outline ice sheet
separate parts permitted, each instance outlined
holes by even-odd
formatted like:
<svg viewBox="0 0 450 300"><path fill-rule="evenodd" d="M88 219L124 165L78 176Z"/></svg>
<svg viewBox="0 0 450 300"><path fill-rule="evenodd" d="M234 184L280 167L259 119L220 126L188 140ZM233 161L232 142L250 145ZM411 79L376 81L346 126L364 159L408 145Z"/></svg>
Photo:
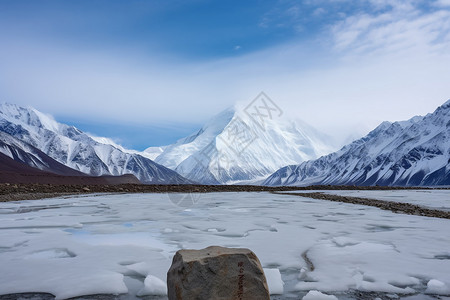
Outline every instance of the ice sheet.
<svg viewBox="0 0 450 300"><path fill-rule="evenodd" d="M385 191L371 190L335 190L331 191L320 191L328 194L332 194L344 196L351 196L356 197L376 199L380 200L414 204L428 208L436 209L446 211L450 211L450 190L389 190Z"/></svg>
<svg viewBox="0 0 450 300"><path fill-rule="evenodd" d="M279 269L265 268L264 271L266 279L268 283L268 287L270 292L270 294L274 295L276 294L278 295L283 294L284 290L284 283L281 276Z"/></svg>
<svg viewBox="0 0 450 300"><path fill-rule="evenodd" d="M194 195L197 204L187 209L175 206L166 194L145 194L113 195L0 203L0 266L0 294L28 292L43 292L55 294L58 299L90 294L123 294L119 299L136 299L138 293L160 293L174 254L180 248L200 249L211 245L249 248L255 252L266 269L278 269L285 284L283 294L274 299L299 299L313 289L343 299L353 298L351 290L369 291L411 295L442 294L450 285L450 220L396 214L371 207L267 193L213 193ZM280 286L279 278L273 274L268 277L270 286ZM433 192L423 195L437 197Z"/></svg>
<svg viewBox="0 0 450 300"><path fill-rule="evenodd" d="M308 294L303 297L302 300L338 300L337 296L324 294L318 291L313 290L309 292L308 293Z"/></svg>

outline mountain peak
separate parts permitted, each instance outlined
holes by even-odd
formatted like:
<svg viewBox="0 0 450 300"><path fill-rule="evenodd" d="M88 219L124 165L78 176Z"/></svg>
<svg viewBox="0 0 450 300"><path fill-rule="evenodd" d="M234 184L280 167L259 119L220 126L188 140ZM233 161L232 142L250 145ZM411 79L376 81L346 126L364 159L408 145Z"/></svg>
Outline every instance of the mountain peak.
<svg viewBox="0 0 450 300"><path fill-rule="evenodd" d="M444 108L447 109L445 108L450 108L450 99L449 99L439 107Z"/></svg>
<svg viewBox="0 0 450 300"><path fill-rule="evenodd" d="M21 125L37 127L49 130L55 132L59 131L61 124L55 121L53 117L47 114L45 114L31 107L23 107L18 105L5 102L0 104L0 113L4 118L8 119L14 123L20 122Z"/></svg>
<svg viewBox="0 0 450 300"><path fill-rule="evenodd" d="M232 106L225 109L219 113L215 115L206 122L202 128L202 129L213 128L217 128L217 129L221 128L223 129L233 118L236 115L237 111L236 107Z"/></svg>
<svg viewBox="0 0 450 300"><path fill-rule="evenodd" d="M252 181L266 176L281 166L298 163L329 153L334 148L329 144L329 139L302 122L291 121L265 115L263 112L256 116L238 106L228 108L211 118L199 131L168 146L155 158L156 162L174 170L191 180L208 184L226 183L227 184L239 181Z"/></svg>

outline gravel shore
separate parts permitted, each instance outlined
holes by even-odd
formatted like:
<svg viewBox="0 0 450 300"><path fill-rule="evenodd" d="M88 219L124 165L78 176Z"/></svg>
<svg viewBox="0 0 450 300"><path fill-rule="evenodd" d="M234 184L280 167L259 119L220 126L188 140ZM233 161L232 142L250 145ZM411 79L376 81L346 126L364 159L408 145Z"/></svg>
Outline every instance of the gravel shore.
<svg viewBox="0 0 450 300"><path fill-rule="evenodd" d="M406 203L392 202L373 199L343 196L325 194L313 191L322 190L404 190L425 189L427 188L383 187L329 186L289 187L275 187L244 185L152 185L132 184L110 185L63 185L41 184L12 184L4 183L0 185L0 202L16 201L21 200L34 200L46 198L70 196L75 195L99 193L198 193L221 192L269 192L294 195L316 199L371 206L398 213L431 217L450 219L450 213L438 210L430 209L415 205ZM307 191L311 189L311 193L295 193L295 191Z"/></svg>
<svg viewBox="0 0 450 300"><path fill-rule="evenodd" d="M367 187L345 186L325 186L321 185L305 187L274 187L247 185L154 185L132 184L106 185L75 185L53 184L16 184L2 183L0 186L0 202L22 200L30 200L69 195L100 193L197 193L220 192L269 192L317 190L394 190L417 189L419 188L388 187Z"/></svg>
<svg viewBox="0 0 450 300"><path fill-rule="evenodd" d="M284 194L292 195L330 201L339 202L362 205L370 206L379 208L384 210L388 210L397 213L401 213L410 215L414 215L438 218L450 219L450 212L433 209L426 208L416 205L408 203L395 202L379 200L367 198L354 197L334 195L327 194L318 192L306 193L292 193L281 193Z"/></svg>

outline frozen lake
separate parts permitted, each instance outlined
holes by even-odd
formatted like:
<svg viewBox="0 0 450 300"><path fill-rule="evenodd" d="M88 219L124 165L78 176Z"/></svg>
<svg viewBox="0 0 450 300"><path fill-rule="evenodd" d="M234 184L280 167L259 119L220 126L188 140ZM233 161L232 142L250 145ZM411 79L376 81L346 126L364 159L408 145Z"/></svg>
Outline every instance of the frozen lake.
<svg viewBox="0 0 450 300"><path fill-rule="evenodd" d="M410 203L432 209L436 209L444 211L450 211L450 190L390 190L385 191L375 190L336 190L334 191L321 191L325 193L346 196L368 198L395 202Z"/></svg>
<svg viewBox="0 0 450 300"><path fill-rule="evenodd" d="M279 269L285 285L282 295L272 295L273 299L300 299L311 289L334 295L339 299L356 299L357 291L371 292L382 299L399 295L405 299L433 299L437 295L450 295L450 220L397 214L371 207L311 199L302 197L261 192L255 193L161 194L93 195L89 196L0 203L0 294L32 292L52 293L59 299L91 294L121 294L117 299L137 299L137 295L163 294L167 271L174 253L181 248L199 249L212 245L249 248L256 253L267 272L275 275ZM446 205L432 204L425 199L450 199L450 191L431 191L420 197L422 204L437 208L449 209ZM269 283L272 292L278 292L276 276L270 276ZM383 191L370 198L390 197ZM164 296L145 296L144 299L164 299Z"/></svg>

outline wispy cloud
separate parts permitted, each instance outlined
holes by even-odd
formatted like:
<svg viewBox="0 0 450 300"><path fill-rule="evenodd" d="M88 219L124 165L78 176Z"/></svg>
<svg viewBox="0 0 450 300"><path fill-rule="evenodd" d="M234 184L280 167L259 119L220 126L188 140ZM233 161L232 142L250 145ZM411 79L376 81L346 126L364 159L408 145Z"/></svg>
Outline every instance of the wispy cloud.
<svg viewBox="0 0 450 300"><path fill-rule="evenodd" d="M437 0L435 3L436 6L443 7L450 7L450 0Z"/></svg>
<svg viewBox="0 0 450 300"><path fill-rule="evenodd" d="M105 44L81 44L77 47L40 36L17 34L12 30L1 32L4 42L0 48L0 100L32 105L39 109L58 115L84 116L91 119L144 124L166 121L189 122L203 122L210 116L238 101L250 101L261 91L268 93L283 110L333 135L345 135L357 130L367 131L381 121L403 119L430 111L450 97L448 81L450 77L450 15L444 1L436 1L424 6L424 1L387 1L381 0L363 1L367 6L350 9L347 0L327 0L305 1L299 7L297 1L284 0L254 21L269 29L274 26L290 27L299 37L252 52L246 52L247 44L239 50L240 41L234 41L227 49L237 56L194 61L125 43ZM301 33L294 28L304 28ZM311 21L315 17L322 22Z"/></svg>
<svg viewBox="0 0 450 300"><path fill-rule="evenodd" d="M336 50L346 53L365 55L377 55L396 54L401 55L414 52L421 53L428 55L438 52L443 53L450 50L450 10L443 9L437 10L423 10L418 4L414 7L413 2L406 3L402 1L384 1L374 0L371 2L383 12L370 14L365 12L348 17L344 20L332 26L332 30L334 46Z"/></svg>

